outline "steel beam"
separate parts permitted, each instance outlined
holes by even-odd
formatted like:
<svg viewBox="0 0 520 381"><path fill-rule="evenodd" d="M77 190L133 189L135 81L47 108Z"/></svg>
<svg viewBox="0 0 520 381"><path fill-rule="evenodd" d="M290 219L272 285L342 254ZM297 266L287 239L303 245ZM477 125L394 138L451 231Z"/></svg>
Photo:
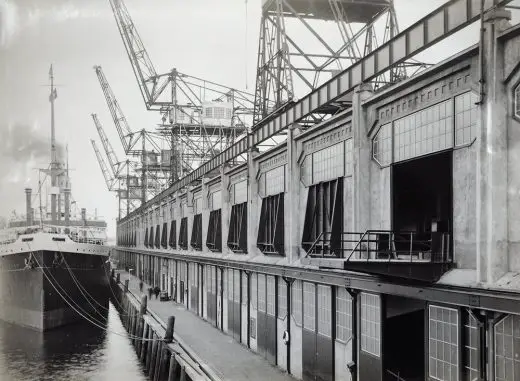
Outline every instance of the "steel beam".
<svg viewBox="0 0 520 381"><path fill-rule="evenodd" d="M248 150L287 129L291 124L296 123L351 92L358 86L373 79L437 43L445 39L479 19L481 14L481 0L450 0L397 35L391 40L381 46L313 91L293 105L275 115L261 121L254 127L248 137L237 142L215 157L205 163L191 173L173 184L170 188L137 209L137 213L171 194L183 188L195 180ZM505 6L514 0L484 0L484 13L493 8Z"/></svg>
<svg viewBox="0 0 520 381"><path fill-rule="evenodd" d="M435 284L436 285L426 285L422 283L400 283L376 276L346 271L328 271L317 269L300 268L292 266L287 266L246 262L215 257L204 257L191 254L178 254L126 248L117 248L118 251L155 256L187 262L192 262L220 267L224 267L300 280L304 281L348 288L366 292L379 293L387 295L393 295L438 303L450 304L459 306L513 314L520 314L520 297L518 293L487 289Z"/></svg>

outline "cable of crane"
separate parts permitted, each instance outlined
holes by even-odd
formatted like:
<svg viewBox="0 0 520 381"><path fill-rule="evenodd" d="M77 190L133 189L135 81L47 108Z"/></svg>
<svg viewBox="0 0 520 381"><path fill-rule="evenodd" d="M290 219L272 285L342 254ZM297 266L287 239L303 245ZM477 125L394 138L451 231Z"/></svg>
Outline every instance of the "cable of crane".
<svg viewBox="0 0 520 381"><path fill-rule="evenodd" d="M79 311L71 304L69 302L55 286L49 278L46 273L44 269L40 264L35 255L34 259L39 267L42 269L42 273L49 282L53 288L57 293L67 304L71 308L81 317L93 325L109 333L115 334L115 335L135 340L146 341L164 341L164 339L151 339L139 337L128 333L120 333L112 330L100 323L92 320L87 316ZM32 251L30 247L28 248Z"/></svg>

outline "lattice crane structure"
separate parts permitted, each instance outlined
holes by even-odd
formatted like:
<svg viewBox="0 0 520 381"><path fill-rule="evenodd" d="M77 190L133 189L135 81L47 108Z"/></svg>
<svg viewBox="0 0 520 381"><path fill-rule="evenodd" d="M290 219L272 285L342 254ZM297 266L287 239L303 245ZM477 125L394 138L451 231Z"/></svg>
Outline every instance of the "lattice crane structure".
<svg viewBox="0 0 520 381"><path fill-rule="evenodd" d="M171 141L172 152L171 159L171 181L176 181L231 145L246 134L248 128L252 126L254 107L254 95L180 72L175 69L163 74L158 74L150 58L123 0L109 0L123 42L147 109L158 111L163 115L158 130Z"/></svg>
<svg viewBox="0 0 520 381"><path fill-rule="evenodd" d="M161 140L165 140L162 135L143 129L137 132L133 132L100 66L95 66L94 68L115 126L121 141L125 154L131 157L137 157L139 161L129 160L122 162L118 162L112 147L104 143L106 153L114 172L115 178L122 173L118 167L127 163L129 173L128 203L136 199L138 193L140 194L139 198L142 203L158 194L167 187L171 171L170 164L171 148L168 140L164 150L161 146ZM101 138L102 142L108 142L106 135L102 137L99 120L93 116L97 128Z"/></svg>
<svg viewBox="0 0 520 381"><path fill-rule="evenodd" d="M283 109L315 89L335 75L358 61L398 34L398 24L392 0L263 0L259 40L254 111L254 124ZM384 75L379 76L370 83L376 89L387 84L396 82L407 77L407 68L412 66L416 70L426 66L413 60L397 66ZM347 98L335 102L338 107L351 101ZM329 114L335 112L335 107L330 107L322 113ZM311 120L316 120L315 114Z"/></svg>

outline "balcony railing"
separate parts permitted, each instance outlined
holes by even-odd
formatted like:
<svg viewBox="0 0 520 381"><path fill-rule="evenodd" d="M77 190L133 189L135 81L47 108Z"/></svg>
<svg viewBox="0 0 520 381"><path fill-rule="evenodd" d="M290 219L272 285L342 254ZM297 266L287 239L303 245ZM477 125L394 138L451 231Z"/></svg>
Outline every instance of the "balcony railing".
<svg viewBox="0 0 520 381"><path fill-rule="evenodd" d="M344 232L340 234L328 232L323 232L312 242L303 242L303 246L307 253L307 258L315 263L329 266L340 261L345 269L380 274L414 277L413 268L427 264L437 264L439 269L435 274L434 278L438 278L440 274L450 268L453 261L451 246L451 237L450 233L433 232L423 233L404 231L397 232L385 230L368 230L364 233L352 232ZM402 265L408 265L404 275ZM422 275L417 279L423 279Z"/></svg>

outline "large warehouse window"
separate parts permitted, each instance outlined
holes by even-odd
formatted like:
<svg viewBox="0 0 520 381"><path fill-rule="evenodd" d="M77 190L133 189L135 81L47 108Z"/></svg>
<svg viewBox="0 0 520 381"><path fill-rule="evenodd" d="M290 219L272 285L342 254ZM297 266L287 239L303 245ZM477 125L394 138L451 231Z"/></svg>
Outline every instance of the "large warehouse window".
<svg viewBox="0 0 520 381"><path fill-rule="evenodd" d="M443 381L459 381L459 353L458 310L444 307L429 305L429 374L432 379Z"/></svg>
<svg viewBox="0 0 520 381"><path fill-rule="evenodd" d="M175 249L177 248L176 235L176 222L174 219L171 223L169 239L169 244L170 248Z"/></svg>
<svg viewBox="0 0 520 381"><path fill-rule="evenodd" d="M477 125L478 109L476 104L477 100L477 96L472 92L468 92L455 97L455 142L456 146L471 144L476 137L477 131Z"/></svg>
<svg viewBox="0 0 520 381"><path fill-rule="evenodd" d="M265 254L275 254L284 255L284 193L280 193L273 196L269 196L262 199L262 204L259 229L257 243L258 248Z"/></svg>
<svg viewBox="0 0 520 381"><path fill-rule="evenodd" d="M148 236L149 238L148 231L148 226L145 230L144 245L146 247L148 247L149 240Z"/></svg>
<svg viewBox="0 0 520 381"><path fill-rule="evenodd" d="M232 206L229 230L227 243L229 248L236 253L247 253L247 201L240 204L236 204Z"/></svg>
<svg viewBox="0 0 520 381"><path fill-rule="evenodd" d="M166 249L168 246L168 242L167 227L167 223L165 222L164 221L163 225L161 237L161 246Z"/></svg>
<svg viewBox="0 0 520 381"><path fill-rule="evenodd" d="M314 185L309 188L303 233L302 246L307 252L312 246L313 252L318 252L324 254L334 254L337 256L342 247L343 217L343 178L341 177L335 180L321 183Z"/></svg>
<svg viewBox="0 0 520 381"><path fill-rule="evenodd" d="M193 222L192 230L191 239L190 243L193 248L199 251L202 250L202 213L194 215Z"/></svg>
<svg viewBox="0 0 520 381"><path fill-rule="evenodd" d="M292 315L295 321L296 325L301 326L302 324L302 280L295 280L292 285L291 300L291 305Z"/></svg>
<svg viewBox="0 0 520 381"><path fill-rule="evenodd" d="M179 247L184 250L188 250L188 218L184 216L181 220L180 228L179 243Z"/></svg>
<svg viewBox="0 0 520 381"><path fill-rule="evenodd" d="M154 248L154 226L150 227L150 231L148 243L148 247L150 248Z"/></svg>
<svg viewBox="0 0 520 381"><path fill-rule="evenodd" d="M216 252L222 252L222 242L221 219L221 209L217 210L213 210L210 212L208 228L207 236L206 245L211 251Z"/></svg>
<svg viewBox="0 0 520 381"><path fill-rule="evenodd" d="M361 293L361 350L378 357L380 356L381 334L381 316L380 295Z"/></svg>
<svg viewBox="0 0 520 381"><path fill-rule="evenodd" d="M509 315L504 318L495 325L495 371L496 381L503 381L516 380L520 379L520 316L516 315Z"/></svg>
<svg viewBox="0 0 520 381"><path fill-rule="evenodd" d="M160 245L161 242L160 241L161 238L160 233L161 233L160 228L160 224L156 225L155 238L155 248L160 249L161 246Z"/></svg>

